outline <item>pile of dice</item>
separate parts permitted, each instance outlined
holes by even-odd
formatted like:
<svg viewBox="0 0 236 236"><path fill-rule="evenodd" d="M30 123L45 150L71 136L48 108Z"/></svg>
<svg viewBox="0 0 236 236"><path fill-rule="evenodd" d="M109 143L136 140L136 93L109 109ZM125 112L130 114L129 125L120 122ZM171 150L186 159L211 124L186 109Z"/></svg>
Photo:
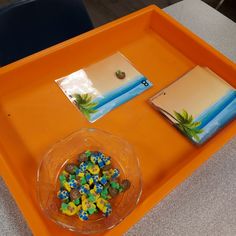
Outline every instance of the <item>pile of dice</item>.
<svg viewBox="0 0 236 236"><path fill-rule="evenodd" d="M118 169L112 167L111 158L107 156L103 153L98 151L90 151L88 150L78 155L77 163L66 163L64 170L59 174L60 188L57 194L57 198L61 199L61 205L60 209L62 213L71 216L77 215L81 221L89 220L89 215L97 213L100 211L107 217L111 214L112 208L109 199L116 197L120 193L129 189L131 185L130 180L125 179L120 182L119 178L120 174Z"/></svg>

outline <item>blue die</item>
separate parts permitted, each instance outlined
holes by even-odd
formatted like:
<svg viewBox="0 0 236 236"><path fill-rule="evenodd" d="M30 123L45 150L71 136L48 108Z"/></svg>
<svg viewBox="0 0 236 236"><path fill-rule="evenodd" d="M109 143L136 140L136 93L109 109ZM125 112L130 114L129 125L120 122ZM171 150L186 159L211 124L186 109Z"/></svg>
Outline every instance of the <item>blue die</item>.
<svg viewBox="0 0 236 236"><path fill-rule="evenodd" d="M112 178L116 178L119 177L120 173L118 169L114 169L113 173Z"/></svg>
<svg viewBox="0 0 236 236"><path fill-rule="evenodd" d="M77 181L74 179L72 179L68 181L69 184L71 188L76 188L77 186Z"/></svg>
<svg viewBox="0 0 236 236"><path fill-rule="evenodd" d="M103 159L105 156L103 153L99 152L99 158Z"/></svg>
<svg viewBox="0 0 236 236"><path fill-rule="evenodd" d="M90 192L87 188L82 185L82 187L81 185L78 189L80 193L80 194L84 195L82 194L89 194Z"/></svg>
<svg viewBox="0 0 236 236"><path fill-rule="evenodd" d="M103 160L99 158L97 164L98 162L98 166L101 168L102 168L106 165L105 164Z"/></svg>
<svg viewBox="0 0 236 236"><path fill-rule="evenodd" d="M94 181L94 183L97 183L99 180L99 175L95 174L97 175L93 175L92 177Z"/></svg>
<svg viewBox="0 0 236 236"><path fill-rule="evenodd" d="M112 209L110 204L107 204L106 207L105 216L107 217L111 214L112 210Z"/></svg>
<svg viewBox="0 0 236 236"><path fill-rule="evenodd" d="M89 174L90 173L86 174L85 179L86 177L86 181L88 181L93 177Z"/></svg>
<svg viewBox="0 0 236 236"><path fill-rule="evenodd" d="M114 179L118 177L119 177L120 173L121 172L117 169L115 169L114 168L113 173L111 177Z"/></svg>
<svg viewBox="0 0 236 236"><path fill-rule="evenodd" d="M103 161L105 164L106 165L110 164L112 162L110 160L112 159L109 157L105 157L104 156Z"/></svg>
<svg viewBox="0 0 236 236"><path fill-rule="evenodd" d="M98 156L93 154L90 158L90 159L93 164L97 164L99 156L98 158Z"/></svg>
<svg viewBox="0 0 236 236"><path fill-rule="evenodd" d="M104 176L103 175L100 179L100 183L103 185L106 185L107 181L106 177Z"/></svg>
<svg viewBox="0 0 236 236"><path fill-rule="evenodd" d="M103 186L101 184L97 183L96 183L94 187L96 193L101 193L103 189Z"/></svg>
<svg viewBox="0 0 236 236"><path fill-rule="evenodd" d="M78 174L84 172L79 168L78 167L75 171L75 174L78 175Z"/></svg>
<svg viewBox="0 0 236 236"><path fill-rule="evenodd" d="M78 214L80 219L83 221L87 221L88 219L88 213L85 211L81 209L79 212L79 214Z"/></svg>
<svg viewBox="0 0 236 236"><path fill-rule="evenodd" d="M90 185L94 183L94 179L92 177L88 172L85 176L87 183Z"/></svg>
<svg viewBox="0 0 236 236"><path fill-rule="evenodd" d="M59 193L57 195L59 199L65 200L69 198L69 192L68 192L65 190L61 190L57 192Z"/></svg>
<svg viewBox="0 0 236 236"><path fill-rule="evenodd" d="M83 161L80 165L80 169L82 172L86 171L88 164L84 162Z"/></svg>
<svg viewBox="0 0 236 236"><path fill-rule="evenodd" d="M99 155L100 159L104 161L105 157L106 156L102 153L99 153Z"/></svg>

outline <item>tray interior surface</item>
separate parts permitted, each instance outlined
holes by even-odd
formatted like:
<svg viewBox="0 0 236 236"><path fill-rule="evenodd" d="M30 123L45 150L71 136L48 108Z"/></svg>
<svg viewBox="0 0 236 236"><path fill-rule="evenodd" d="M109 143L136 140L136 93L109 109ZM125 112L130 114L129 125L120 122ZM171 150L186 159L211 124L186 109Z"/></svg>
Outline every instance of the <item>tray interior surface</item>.
<svg viewBox="0 0 236 236"><path fill-rule="evenodd" d="M129 32L119 28L125 32L121 35L114 33L113 38L127 37L104 47L107 41L96 44L87 43L86 39L77 42L76 40L65 48L59 49L37 60L33 60L0 75L0 128L1 132L0 144L4 154L5 161L15 176L15 180L23 191L28 207L34 215L33 219L27 219L31 226L37 222L41 222L40 228L48 235L55 235L59 232L63 232L63 235L74 235L70 232L67 232L44 217L38 206L35 190L36 186L36 171L43 154L53 144L73 132L83 127L94 127L108 131L124 138L131 143L139 154L143 178L143 193L140 203L144 202L151 194L194 158L214 140L210 140L207 144L199 148L192 144L175 129L147 103L148 98L175 80L180 76L195 66L196 62L191 58L186 56L158 34L157 30L150 26L150 11L130 21L142 24ZM54 80L81 68L81 67L94 62L117 51L121 51L134 65L137 69L153 82L153 87L137 97L122 105L92 124L88 123L81 113L70 103L57 86ZM235 125L235 120L214 137L216 138L224 134ZM98 33L98 36L90 36L90 40L96 41L96 37L105 38L105 33ZM20 206L27 217L27 211L21 203ZM130 23L125 22L123 27L127 27ZM33 226L35 233L39 226ZM227 139L227 134L223 140Z"/></svg>

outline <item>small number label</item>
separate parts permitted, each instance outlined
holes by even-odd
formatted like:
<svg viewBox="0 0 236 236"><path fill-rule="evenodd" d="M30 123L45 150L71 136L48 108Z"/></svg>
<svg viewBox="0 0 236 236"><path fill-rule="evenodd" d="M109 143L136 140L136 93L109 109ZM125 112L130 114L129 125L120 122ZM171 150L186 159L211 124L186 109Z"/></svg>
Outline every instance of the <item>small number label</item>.
<svg viewBox="0 0 236 236"><path fill-rule="evenodd" d="M147 86L145 87L149 86L149 82L148 84L147 80L143 80L141 83L145 86Z"/></svg>

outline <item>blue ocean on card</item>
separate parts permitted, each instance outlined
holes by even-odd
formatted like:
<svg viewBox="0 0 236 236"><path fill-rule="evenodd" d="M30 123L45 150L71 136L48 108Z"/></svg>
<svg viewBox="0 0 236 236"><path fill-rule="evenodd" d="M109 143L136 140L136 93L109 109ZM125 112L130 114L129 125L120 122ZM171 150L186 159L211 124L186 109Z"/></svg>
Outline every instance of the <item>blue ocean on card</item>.
<svg viewBox="0 0 236 236"><path fill-rule="evenodd" d="M205 130L204 131L204 132L200 134L199 133L200 143L202 143L212 136L214 133L223 127L230 121L236 118L236 90L230 90L230 91L213 105L206 110L201 114L193 121L197 122L201 122L201 125L197 128Z"/></svg>
<svg viewBox="0 0 236 236"><path fill-rule="evenodd" d="M93 103L94 102L98 104L92 109L96 110L96 113L91 114L90 119L91 122L93 122L99 118L113 109L129 100L138 95L152 86L152 83L143 76L137 76L136 78L122 86L114 90L107 93L100 97L93 99Z"/></svg>

